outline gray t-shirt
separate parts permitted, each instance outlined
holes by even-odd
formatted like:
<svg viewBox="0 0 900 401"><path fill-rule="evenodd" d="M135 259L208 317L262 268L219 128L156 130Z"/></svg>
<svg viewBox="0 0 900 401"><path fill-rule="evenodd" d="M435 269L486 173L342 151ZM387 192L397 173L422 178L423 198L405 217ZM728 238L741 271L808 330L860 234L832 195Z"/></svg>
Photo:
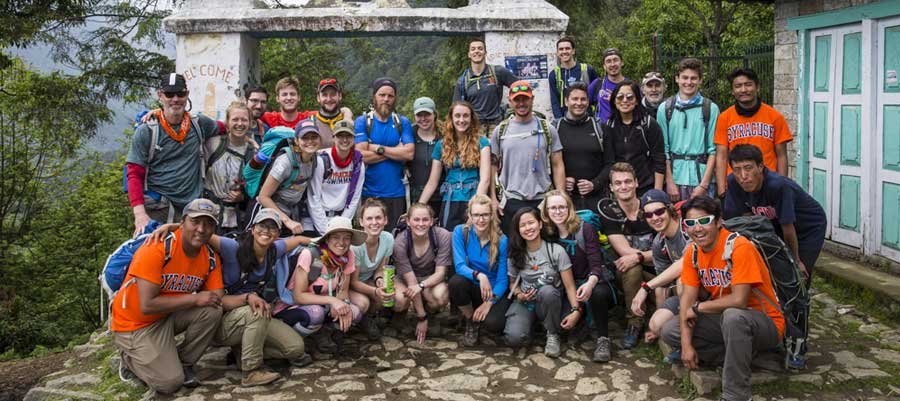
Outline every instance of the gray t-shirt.
<svg viewBox="0 0 900 401"><path fill-rule="evenodd" d="M529 199L542 199L542 194L550 189L552 184L550 163L547 156L547 146L546 135L539 132L540 126L537 118L533 118L530 122L522 123L514 120L510 121L501 141L499 138L500 126L495 129L491 137L491 153L502 158L502 170L499 175L500 182L508 193L514 198ZM562 151L562 146L557 131L552 125L548 124L551 137L550 148L552 152Z"/></svg>
<svg viewBox="0 0 900 401"><path fill-rule="evenodd" d="M299 164L299 172L294 182L287 188L283 188L279 185L272 198L281 211L290 215L295 206L301 202L305 191L313 172L313 163L300 163L300 155L295 155ZM292 150L288 150L276 158L269 173L269 177L271 177L280 183L291 178L292 170L290 156L286 153ZM294 218L300 216L291 216Z"/></svg>
<svg viewBox="0 0 900 401"><path fill-rule="evenodd" d="M564 248L558 244L543 241L540 248L534 252L528 252L525 259L526 266L516 266L512 258L508 258L508 274L510 277L510 282L514 282L517 277L521 277L519 285L523 291L544 285L551 285L555 287L561 287L560 272L570 269L572 265L568 256Z"/></svg>
<svg viewBox="0 0 900 401"><path fill-rule="evenodd" d="M208 138L218 135L218 127L214 120L201 115L198 119L197 124L201 132L196 132L193 125L182 143L174 140L160 126L154 157L148 167L147 161L149 153L152 132L148 124L143 124L136 129L125 162L143 166L148 169L146 178L148 190L156 192L164 196L176 205L180 207L201 196L203 187L201 170L200 147ZM172 128L177 131L180 126L176 126Z"/></svg>
<svg viewBox="0 0 900 401"><path fill-rule="evenodd" d="M393 258L397 273L399 275L412 271L416 277L426 277L435 273L436 266L442 266L449 267L453 266L452 253L452 234L448 231L439 227L433 227L434 232L435 242L437 246L437 255L430 246L422 255L417 255L414 249L408 253L408 247L412 246L409 242L409 238L406 232L401 233L395 238L393 254Z"/></svg>
<svg viewBox="0 0 900 401"><path fill-rule="evenodd" d="M651 247L653 256L654 267L657 275L660 274L669 267L677 260L683 257L684 251L687 245L691 243L690 239L685 236L680 230L672 239L668 238L663 234L659 234L655 236Z"/></svg>

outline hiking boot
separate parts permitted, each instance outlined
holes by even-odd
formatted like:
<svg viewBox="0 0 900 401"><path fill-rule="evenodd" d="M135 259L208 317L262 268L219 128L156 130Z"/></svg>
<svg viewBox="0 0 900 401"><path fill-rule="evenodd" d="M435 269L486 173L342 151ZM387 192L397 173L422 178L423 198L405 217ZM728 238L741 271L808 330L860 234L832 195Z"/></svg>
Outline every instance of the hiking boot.
<svg viewBox="0 0 900 401"><path fill-rule="evenodd" d="M146 384L139 378L129 369L126 366L120 357L119 363L118 374L121 381L128 383L132 385L146 386Z"/></svg>
<svg viewBox="0 0 900 401"><path fill-rule="evenodd" d="M288 361L292 366L300 368L307 366L313 363L313 359L308 353L304 353L304 354L296 358L290 359Z"/></svg>
<svg viewBox="0 0 900 401"><path fill-rule="evenodd" d="M629 350L637 346L641 330L641 327L637 325L629 325L625 331L625 334L623 340L623 349Z"/></svg>
<svg viewBox="0 0 900 401"><path fill-rule="evenodd" d="M479 322L475 322L471 320L466 320L465 326L465 330L462 341L463 345L467 347L471 347L477 345L479 336L480 324Z"/></svg>
<svg viewBox="0 0 900 401"><path fill-rule="evenodd" d="M560 356L561 350L560 337L558 333L549 333L548 331L545 345L544 354L549 357L556 358Z"/></svg>
<svg viewBox="0 0 900 401"><path fill-rule="evenodd" d="M370 341L375 341L381 338L381 332L376 323L373 317L365 316L360 323L360 327Z"/></svg>
<svg viewBox="0 0 900 401"><path fill-rule="evenodd" d="M806 359L804 355L788 355L785 360L785 368L789 370L794 370L798 371L806 369Z"/></svg>
<svg viewBox="0 0 900 401"><path fill-rule="evenodd" d="M196 376L195 371L194 373L193 367L189 366L183 366L183 370L184 378L183 386L187 388L195 388L201 385Z"/></svg>
<svg viewBox="0 0 900 401"><path fill-rule="evenodd" d="M611 359L610 341L608 337L599 337L596 342L596 347L593 354L592 359L593 362L609 362Z"/></svg>
<svg viewBox="0 0 900 401"><path fill-rule="evenodd" d="M337 350L337 344L332 339L332 329L326 325L323 325L320 329L310 335L308 338L314 342L316 350L324 354L334 354Z"/></svg>
<svg viewBox="0 0 900 401"><path fill-rule="evenodd" d="M260 367L251 371L242 373L241 386L244 387L250 387L264 385L271 383L282 377L279 373L271 371L264 367Z"/></svg>

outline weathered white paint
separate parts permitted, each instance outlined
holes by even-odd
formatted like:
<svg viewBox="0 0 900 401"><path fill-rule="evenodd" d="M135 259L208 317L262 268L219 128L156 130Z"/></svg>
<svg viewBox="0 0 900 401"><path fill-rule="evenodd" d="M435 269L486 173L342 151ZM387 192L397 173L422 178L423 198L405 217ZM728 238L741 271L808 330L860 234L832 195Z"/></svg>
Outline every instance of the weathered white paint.
<svg viewBox="0 0 900 401"><path fill-rule="evenodd" d="M487 32L485 36L485 44L488 52L486 60L489 64L504 65L505 57L521 55L525 56L536 55L547 55L548 71L552 70L557 64L555 53L555 42L561 35L557 33L525 32ZM539 80L528 80L534 90L534 110L542 113L552 119L549 88L547 78L545 77ZM507 95L509 90L504 90Z"/></svg>
<svg viewBox="0 0 900 401"><path fill-rule="evenodd" d="M259 59L258 40L245 34L235 33L202 34L178 35L176 41L176 71L185 76L191 94L192 110L217 119L224 119L224 112L230 102L241 98L244 86L251 82L259 82Z"/></svg>

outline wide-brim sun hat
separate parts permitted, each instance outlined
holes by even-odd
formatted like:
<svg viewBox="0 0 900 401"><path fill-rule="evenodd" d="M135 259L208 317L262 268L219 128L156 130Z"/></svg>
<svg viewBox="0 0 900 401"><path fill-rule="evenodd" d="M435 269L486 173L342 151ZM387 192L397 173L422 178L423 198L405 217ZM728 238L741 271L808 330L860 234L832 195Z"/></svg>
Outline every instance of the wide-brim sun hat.
<svg viewBox="0 0 900 401"><path fill-rule="evenodd" d="M363 244L367 238L367 233L360 230L353 229L351 220L342 216L334 216L327 224L325 233L312 241L318 244L331 234L342 232L347 232L351 233L351 245L358 246Z"/></svg>

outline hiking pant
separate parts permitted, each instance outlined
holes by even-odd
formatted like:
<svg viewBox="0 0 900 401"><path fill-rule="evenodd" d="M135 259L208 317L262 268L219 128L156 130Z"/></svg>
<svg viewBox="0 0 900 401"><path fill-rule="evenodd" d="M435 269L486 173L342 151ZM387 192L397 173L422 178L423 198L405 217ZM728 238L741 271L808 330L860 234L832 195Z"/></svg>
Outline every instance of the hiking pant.
<svg viewBox="0 0 900 401"><path fill-rule="evenodd" d="M171 223L178 223L182 217L182 212L184 205L179 206L172 203L166 199L159 201L154 200L148 196L144 196L145 204L145 210L150 218L162 224Z"/></svg>
<svg viewBox="0 0 900 401"><path fill-rule="evenodd" d="M184 381L183 367L193 366L200 358L215 335L219 326L223 312L220 307L209 306L193 308L172 313L148 326L129 332L113 332L114 343L121 352L122 363L152 389L164 394L174 393L180 389ZM176 347L175 335L184 331L184 340L180 347Z"/></svg>
<svg viewBox="0 0 900 401"><path fill-rule="evenodd" d="M516 347L526 346L530 344L533 327L536 319L540 319L544 327L549 334L558 334L560 327L562 303L562 291L550 285L544 285L537 292L535 299L524 303L517 301L512 302L506 313L506 322L504 330L504 335L507 346Z"/></svg>
<svg viewBox="0 0 900 401"><path fill-rule="evenodd" d="M508 198L503 209L503 215L501 219L501 230L508 236L510 236L511 231L518 228L511 228L510 226L512 222L514 214L521 208L530 207L537 208L543 199L525 200L514 199Z"/></svg>
<svg viewBox="0 0 900 401"><path fill-rule="evenodd" d="M391 232L395 227L401 215L406 214L406 197L395 197L391 198L387 197L379 197L367 196L361 198L360 205L361 205L368 199L372 198L377 199L384 203L387 209L387 224L383 231Z"/></svg>
<svg viewBox="0 0 900 401"><path fill-rule="evenodd" d="M304 355L304 342L302 337L290 327L279 319L260 317L253 313L249 305L245 305L227 312L223 317L217 336L217 340L225 345L233 347L240 346L241 362L242 371L252 371L262 366L264 357L271 359L293 359Z"/></svg>
<svg viewBox="0 0 900 401"><path fill-rule="evenodd" d="M452 277L449 282L450 301L452 305L459 307L470 305L475 309L483 303L479 287L469 279L457 274ZM506 314L511 302L505 293L492 307L482 324L484 328L492 333L499 333L504 330L506 319Z"/></svg>
<svg viewBox="0 0 900 401"><path fill-rule="evenodd" d="M781 341L777 328L771 319L764 313L756 310L740 308L728 308L721 314L702 314L697 317L693 332L692 343L700 361L706 364L723 365L722 388L722 398L728 400L747 400L751 398L751 362L754 354L776 347ZM661 331L662 340L674 347L681 347L680 319L676 318L666 322Z"/></svg>
<svg viewBox="0 0 900 401"><path fill-rule="evenodd" d="M440 223L439 226L444 228L452 233L454 229L457 225L466 223L467 219L467 213L468 201L443 201L439 214L438 222Z"/></svg>
<svg viewBox="0 0 900 401"><path fill-rule="evenodd" d="M625 296L625 304L627 324L631 326L643 327L643 318L636 315L632 312L630 306L640 287L641 282L650 280L654 277L651 273L643 271L643 265L638 264L624 273L616 270L616 275L619 281Z"/></svg>
<svg viewBox="0 0 900 401"><path fill-rule="evenodd" d="M599 280L593 289L590 296L587 301L580 303L585 307L580 319L580 324L588 324L588 318L592 319L592 331L595 337L609 337L608 329L609 317L609 309L615 305L611 287L609 283ZM563 318L568 315L572 307L569 303L568 299L563 292L562 301L561 317ZM580 280L576 282L576 288L584 283Z"/></svg>
<svg viewBox="0 0 900 401"><path fill-rule="evenodd" d="M691 195L693 191L696 186L688 185L677 185L681 199L682 200L686 200L691 199ZM713 199L717 199L716 194L716 183L710 183L707 193L708 196Z"/></svg>

